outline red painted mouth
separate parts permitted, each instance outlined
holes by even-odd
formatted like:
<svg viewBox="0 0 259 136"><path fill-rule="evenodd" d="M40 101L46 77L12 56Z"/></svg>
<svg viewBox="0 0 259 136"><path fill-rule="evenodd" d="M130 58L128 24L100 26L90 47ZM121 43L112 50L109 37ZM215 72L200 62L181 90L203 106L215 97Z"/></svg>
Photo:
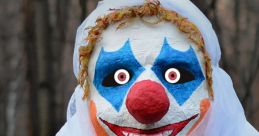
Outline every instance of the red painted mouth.
<svg viewBox="0 0 259 136"><path fill-rule="evenodd" d="M198 116L198 114L195 115L188 119L177 123L171 124L158 128L148 130L144 130L133 128L127 127L123 127L113 124L110 123L100 118L101 121L106 125L118 136L153 136L176 136L187 124Z"/></svg>

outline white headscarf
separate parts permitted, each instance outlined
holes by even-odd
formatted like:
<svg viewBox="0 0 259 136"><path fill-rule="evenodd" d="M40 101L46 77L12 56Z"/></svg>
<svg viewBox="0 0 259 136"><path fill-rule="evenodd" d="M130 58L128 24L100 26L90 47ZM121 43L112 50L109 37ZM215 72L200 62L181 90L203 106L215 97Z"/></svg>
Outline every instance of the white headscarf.
<svg viewBox="0 0 259 136"><path fill-rule="evenodd" d="M218 63L220 59L221 53L218 39L209 20L204 15L193 3L188 0L160 0L161 6L169 10L172 10L185 17L198 27L204 39L206 49L212 61L212 68L213 70L212 75L213 79L214 101L212 101L210 111L205 115L207 115L195 130L190 135L195 136L259 136L259 134L247 121L241 104L236 95L231 79L227 73L219 67ZM95 136L95 133L89 117L87 101L82 101L83 91L79 85L75 90L75 91L69 103L67 113L67 122L57 134L57 136ZM118 9L131 6L143 5L146 0L105 0L98 3L98 6L85 20L80 26L77 31L73 62L75 76L78 76L79 70L79 47L87 45L87 41L85 39L88 34L88 26L94 26L96 19L111 12L109 9Z"/></svg>

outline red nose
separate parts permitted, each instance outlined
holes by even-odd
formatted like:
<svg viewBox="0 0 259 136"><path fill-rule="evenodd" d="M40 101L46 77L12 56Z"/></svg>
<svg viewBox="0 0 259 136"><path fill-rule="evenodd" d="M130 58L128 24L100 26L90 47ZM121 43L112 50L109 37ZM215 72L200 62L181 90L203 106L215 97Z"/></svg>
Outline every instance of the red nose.
<svg viewBox="0 0 259 136"><path fill-rule="evenodd" d="M126 106L130 114L139 122L145 124L151 124L156 122L162 119L167 112L169 108L170 103L164 88L159 83L152 81L148 80L144 80L137 83L131 88L126 100Z"/></svg>

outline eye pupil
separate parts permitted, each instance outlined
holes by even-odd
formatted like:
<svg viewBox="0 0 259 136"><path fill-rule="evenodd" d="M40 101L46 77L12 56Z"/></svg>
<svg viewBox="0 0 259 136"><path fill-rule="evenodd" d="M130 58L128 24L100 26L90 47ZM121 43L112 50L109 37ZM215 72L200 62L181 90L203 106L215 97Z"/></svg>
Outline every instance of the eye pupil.
<svg viewBox="0 0 259 136"><path fill-rule="evenodd" d="M119 75L119 79L120 81L124 81L126 78L125 74L124 73L120 73Z"/></svg>
<svg viewBox="0 0 259 136"><path fill-rule="evenodd" d="M170 78L171 80L175 80L176 78L176 73L175 72L171 72L170 74Z"/></svg>

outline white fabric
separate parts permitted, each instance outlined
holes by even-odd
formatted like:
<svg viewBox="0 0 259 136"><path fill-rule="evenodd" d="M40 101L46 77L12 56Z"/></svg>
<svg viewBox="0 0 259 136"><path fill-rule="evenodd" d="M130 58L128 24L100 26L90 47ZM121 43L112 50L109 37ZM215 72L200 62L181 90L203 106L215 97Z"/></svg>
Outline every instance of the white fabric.
<svg viewBox="0 0 259 136"><path fill-rule="evenodd" d="M197 26L201 32L205 42L206 48L212 61L213 69L213 87L215 96L215 100L213 101L209 112L205 118L196 129L195 129L192 134L194 136L259 136L258 132L247 122L242 106L236 95L231 79L222 69L217 66L220 59L221 54L218 39L208 19L203 15L199 9L188 0L160 0L162 6L170 10L172 10L187 18ZM57 136L94 136L96 135L90 122L90 119L88 115L88 107L87 102L82 100L83 93L82 89L78 85L69 103L68 110L67 122L57 134ZM87 41L85 39L88 33L87 27L94 25L97 18L110 12L109 9L113 8L117 9L125 7L144 4L144 0L103 0L99 5L78 28L76 39L73 62L74 62L74 74L77 76L79 72L79 58L78 47L86 45ZM75 113L71 112L71 107L75 106Z"/></svg>
<svg viewBox="0 0 259 136"><path fill-rule="evenodd" d="M81 87L78 85L76 88L74 93L70 100L68 108L68 112L67 121L65 124L56 135L57 136L95 136L95 134L93 126L91 124L90 118L88 110L88 106L87 101L85 101L82 99L83 95L83 91ZM73 104L72 104L75 100L76 112L73 114L71 114L70 109Z"/></svg>
<svg viewBox="0 0 259 136"><path fill-rule="evenodd" d="M240 103L233 87L232 81L228 74L223 70L217 66L213 66L213 74L212 72L213 80L213 86L215 98L207 115L205 118L196 129L192 134L194 135L192 136L233 136L259 136L258 132L247 122L241 103Z"/></svg>

